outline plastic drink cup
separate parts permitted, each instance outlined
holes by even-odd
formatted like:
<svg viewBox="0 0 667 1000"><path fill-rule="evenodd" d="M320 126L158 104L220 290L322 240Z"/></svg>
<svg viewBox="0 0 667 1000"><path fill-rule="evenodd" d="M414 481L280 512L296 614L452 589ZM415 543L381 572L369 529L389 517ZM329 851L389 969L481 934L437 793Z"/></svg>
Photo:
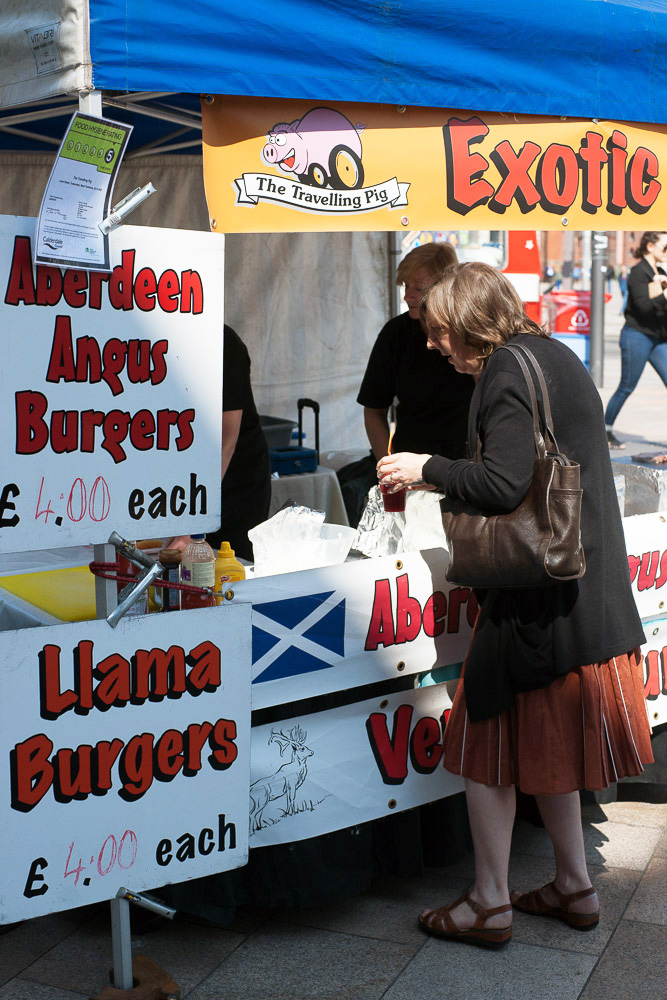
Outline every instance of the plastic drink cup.
<svg viewBox="0 0 667 1000"><path fill-rule="evenodd" d="M405 511L405 497L407 490L404 488L394 492L390 492L391 487L379 483L379 487L381 492L385 512L400 512Z"/></svg>

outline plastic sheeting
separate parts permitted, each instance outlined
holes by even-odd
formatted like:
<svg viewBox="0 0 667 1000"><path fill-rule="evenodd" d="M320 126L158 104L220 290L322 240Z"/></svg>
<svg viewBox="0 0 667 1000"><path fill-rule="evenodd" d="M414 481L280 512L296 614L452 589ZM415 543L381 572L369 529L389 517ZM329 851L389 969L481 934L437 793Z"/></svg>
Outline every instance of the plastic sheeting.
<svg viewBox="0 0 667 1000"><path fill-rule="evenodd" d="M223 0L200 0L188 5L177 0L90 0L91 42L95 86L99 89L158 90L381 103L653 122L664 122L667 103L667 6L663 0L562 0L557 4L510 0L494 4L484 0L284 0L254 0L249 5Z"/></svg>
<svg viewBox="0 0 667 1000"><path fill-rule="evenodd" d="M264 414L297 420L297 398L306 397L320 402L320 451L357 448L366 444L362 408L355 401L374 339L388 317L389 244L387 234L359 233L330 234L231 235L226 237L226 320L247 343L252 361L252 379L257 407ZM312 415L306 408L303 421L307 447L314 447Z"/></svg>
<svg viewBox="0 0 667 1000"><path fill-rule="evenodd" d="M92 79L88 40L88 0L2 0L0 7L0 107L10 107L41 99L91 89Z"/></svg>

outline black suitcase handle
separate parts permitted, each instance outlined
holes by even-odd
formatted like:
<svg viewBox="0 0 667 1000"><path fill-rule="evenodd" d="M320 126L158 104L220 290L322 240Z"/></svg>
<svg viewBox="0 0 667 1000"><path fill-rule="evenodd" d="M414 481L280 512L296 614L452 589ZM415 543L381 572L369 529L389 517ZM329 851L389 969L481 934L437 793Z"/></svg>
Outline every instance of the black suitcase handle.
<svg viewBox="0 0 667 1000"><path fill-rule="evenodd" d="M319 420L320 406L317 401L307 398L301 398L297 400L298 414L298 425L299 445L301 445L303 438L303 408L308 407L314 411L315 431L315 447L318 465L320 456L319 445Z"/></svg>

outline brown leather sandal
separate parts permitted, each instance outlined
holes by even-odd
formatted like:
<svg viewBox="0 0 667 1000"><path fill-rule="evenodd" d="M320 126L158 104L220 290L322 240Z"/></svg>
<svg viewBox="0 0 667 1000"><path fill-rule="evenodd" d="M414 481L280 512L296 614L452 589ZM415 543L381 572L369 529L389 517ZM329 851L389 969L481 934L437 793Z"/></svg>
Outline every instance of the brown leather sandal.
<svg viewBox="0 0 667 1000"><path fill-rule="evenodd" d="M509 942L512 936L511 924L504 928L488 928L484 926L488 918L503 912L511 912L512 907L511 903L489 909L484 908L466 893L450 905L427 911L418 917L418 924L427 934L445 939L463 942L486 948L500 948ZM449 913L464 901L477 915L472 927L465 929L458 928Z"/></svg>
<svg viewBox="0 0 667 1000"><path fill-rule="evenodd" d="M595 894L595 889L591 887L568 895L560 893L552 882L541 888L523 894L515 892L510 894L513 908L519 911L532 915L551 917L562 921L572 928L582 931L593 930L599 924L599 910L589 913L574 912L570 910L570 904L575 901ZM541 894L543 890L548 888L552 889L558 900L559 906L553 906L545 902Z"/></svg>

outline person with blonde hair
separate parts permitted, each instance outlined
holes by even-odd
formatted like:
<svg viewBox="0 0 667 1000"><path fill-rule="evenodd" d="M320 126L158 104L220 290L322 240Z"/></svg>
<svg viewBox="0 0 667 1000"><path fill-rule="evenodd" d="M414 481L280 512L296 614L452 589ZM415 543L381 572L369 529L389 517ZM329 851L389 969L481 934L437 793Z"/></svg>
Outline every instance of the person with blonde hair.
<svg viewBox="0 0 667 1000"><path fill-rule="evenodd" d="M533 915L554 918L579 931L593 929L599 921L599 903L587 871L580 811L579 789L600 790L623 777L638 775L652 758L639 646L646 640L631 589L623 530L610 462L601 400L588 372L569 347L553 339L527 315L514 288L500 272L480 262L453 265L423 299L421 308L430 346L477 382L470 409L469 441L476 459L451 459L440 455L396 453L377 462L381 482L396 489L434 488L489 515L513 511L524 499L531 483L535 453L532 411L528 387L515 355L500 348L507 343L532 352L543 372L549 392L555 437L562 452L581 467L582 496L581 533L587 563L581 579L535 588L477 590L479 612L444 737L444 768L463 776L475 854L475 881L467 893L453 903L421 912L418 923L430 935L487 947L499 947L510 941L512 908ZM555 878L547 886L525 892L508 893L508 868L517 788L535 797L555 853ZM536 382L536 395L543 411L542 395Z"/></svg>
<svg viewBox="0 0 667 1000"><path fill-rule="evenodd" d="M397 398L396 428L392 447L396 450L437 452L456 459L465 453L468 408L474 387L472 379L453 370L444 359L428 351L425 331L420 321L419 306L424 292L442 277L447 269L458 261L451 243L422 243L405 256L397 268L396 284L406 286L404 295L408 310L388 321L379 334L371 353L357 400L364 408L364 422L371 448L376 460L387 454L389 443L389 409Z"/></svg>

